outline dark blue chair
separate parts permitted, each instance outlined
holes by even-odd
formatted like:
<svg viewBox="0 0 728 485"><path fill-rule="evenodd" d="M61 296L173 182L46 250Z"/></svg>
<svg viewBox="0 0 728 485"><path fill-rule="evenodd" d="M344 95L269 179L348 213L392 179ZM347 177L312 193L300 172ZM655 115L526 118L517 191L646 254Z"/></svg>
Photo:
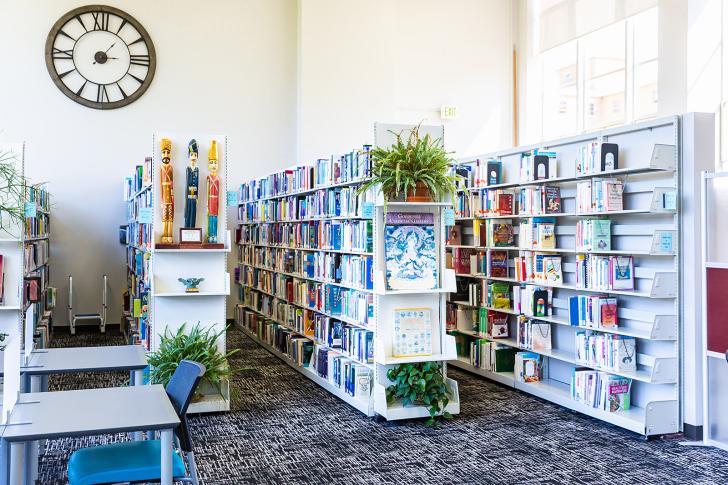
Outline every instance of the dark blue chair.
<svg viewBox="0 0 728 485"><path fill-rule="evenodd" d="M161 445L159 440L125 442L79 449L71 455L68 465L68 479L70 485L94 485L120 483L160 482L161 476L160 450ZM173 455L173 473L175 481L187 482L197 485L198 481L192 441L189 433L186 412L196 389L206 369L202 364L187 360L182 360L165 389L178 415L181 422L175 433L178 449L185 454L186 462L177 451Z"/></svg>

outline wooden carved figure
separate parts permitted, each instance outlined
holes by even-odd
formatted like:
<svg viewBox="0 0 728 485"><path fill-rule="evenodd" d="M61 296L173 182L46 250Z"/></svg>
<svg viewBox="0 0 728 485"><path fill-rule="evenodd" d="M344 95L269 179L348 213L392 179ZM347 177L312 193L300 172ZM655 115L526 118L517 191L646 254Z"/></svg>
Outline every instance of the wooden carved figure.
<svg viewBox="0 0 728 485"><path fill-rule="evenodd" d="M218 243L218 225L219 207L220 185L220 180L217 174L218 170L218 150L216 140L212 140L208 155L208 168L210 173L207 177L207 216L208 220L207 235L207 243Z"/></svg>
<svg viewBox="0 0 728 485"><path fill-rule="evenodd" d="M198 192L199 170L197 166L198 152L198 146L196 140L192 139L188 145L188 151L189 165L186 170L186 192L185 209L184 228L194 228L196 223L196 219Z"/></svg>
<svg viewBox="0 0 728 485"><path fill-rule="evenodd" d="M161 174L160 178L161 184L161 202L163 231L162 232L161 243L170 244L174 243L173 232L174 208L173 169L170 159L171 147L171 140L164 138L160 140L160 146L162 157Z"/></svg>

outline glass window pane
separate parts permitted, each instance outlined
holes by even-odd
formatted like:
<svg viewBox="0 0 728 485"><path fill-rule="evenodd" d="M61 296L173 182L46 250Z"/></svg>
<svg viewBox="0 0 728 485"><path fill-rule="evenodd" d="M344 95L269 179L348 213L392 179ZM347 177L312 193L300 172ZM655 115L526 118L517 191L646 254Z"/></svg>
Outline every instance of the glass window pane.
<svg viewBox="0 0 728 485"><path fill-rule="evenodd" d="M625 29L625 22L621 21L613 25L604 28L583 37L580 44L584 51L585 71L586 81L621 69L625 69L625 44L626 40Z"/></svg>
<svg viewBox="0 0 728 485"><path fill-rule="evenodd" d="M625 69L587 81L585 95L585 128L589 130L625 122Z"/></svg>
<svg viewBox="0 0 728 485"><path fill-rule="evenodd" d="M542 88L543 98L543 137L547 139L575 133L577 129L577 58L576 41L568 43L545 52L542 54L543 84Z"/></svg>
<svg viewBox="0 0 728 485"><path fill-rule="evenodd" d="M658 106L658 91L657 87L658 75L658 61L656 60L638 66L635 71L635 84L634 103L635 111L634 115L636 119L644 119L656 115Z"/></svg>
<svg viewBox="0 0 728 485"><path fill-rule="evenodd" d="M640 64L646 61L657 59L658 55L658 9L654 8L637 15L632 19L632 23L634 31L635 48L635 63Z"/></svg>

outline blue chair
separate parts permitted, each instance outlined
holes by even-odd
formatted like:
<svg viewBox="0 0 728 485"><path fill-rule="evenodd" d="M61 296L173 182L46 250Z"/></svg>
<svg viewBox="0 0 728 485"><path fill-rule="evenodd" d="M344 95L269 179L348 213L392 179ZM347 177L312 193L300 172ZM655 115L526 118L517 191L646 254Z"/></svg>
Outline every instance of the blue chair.
<svg viewBox="0 0 728 485"><path fill-rule="evenodd" d="M70 485L92 485L121 483L158 482L161 478L160 450L161 445L159 440L125 442L79 449L71 455L68 465L68 479ZM165 389L178 415L181 423L175 432L178 448L185 453L187 464L177 451L173 455L173 474L175 481L187 482L197 485L198 481L192 442L188 429L186 414L189 405L201 378L207 369L196 361L182 360Z"/></svg>

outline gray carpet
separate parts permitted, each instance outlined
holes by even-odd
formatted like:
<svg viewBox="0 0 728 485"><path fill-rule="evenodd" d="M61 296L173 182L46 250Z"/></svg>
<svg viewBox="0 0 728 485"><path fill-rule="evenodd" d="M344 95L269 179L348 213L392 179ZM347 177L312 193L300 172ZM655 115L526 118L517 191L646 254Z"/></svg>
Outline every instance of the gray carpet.
<svg viewBox="0 0 728 485"><path fill-rule="evenodd" d="M676 439L648 441L626 431L457 370L449 371L459 382L462 413L439 429L429 429L419 421L389 423L366 417L306 379L236 330L228 333L228 346L243 348L233 359L233 368L248 368L232 379L233 409L230 413L192 417L191 426L201 481L205 484L283 483L290 484L326 483L399 484L484 483L513 484L728 483L728 454L719 450L681 446ZM123 435L52 441L41 462L41 484L64 484L68 455L79 447L125 439ZM51 390L124 385L126 374L67 375L51 378ZM124 343L120 336L84 332L76 336L54 335L53 346L107 345Z"/></svg>

